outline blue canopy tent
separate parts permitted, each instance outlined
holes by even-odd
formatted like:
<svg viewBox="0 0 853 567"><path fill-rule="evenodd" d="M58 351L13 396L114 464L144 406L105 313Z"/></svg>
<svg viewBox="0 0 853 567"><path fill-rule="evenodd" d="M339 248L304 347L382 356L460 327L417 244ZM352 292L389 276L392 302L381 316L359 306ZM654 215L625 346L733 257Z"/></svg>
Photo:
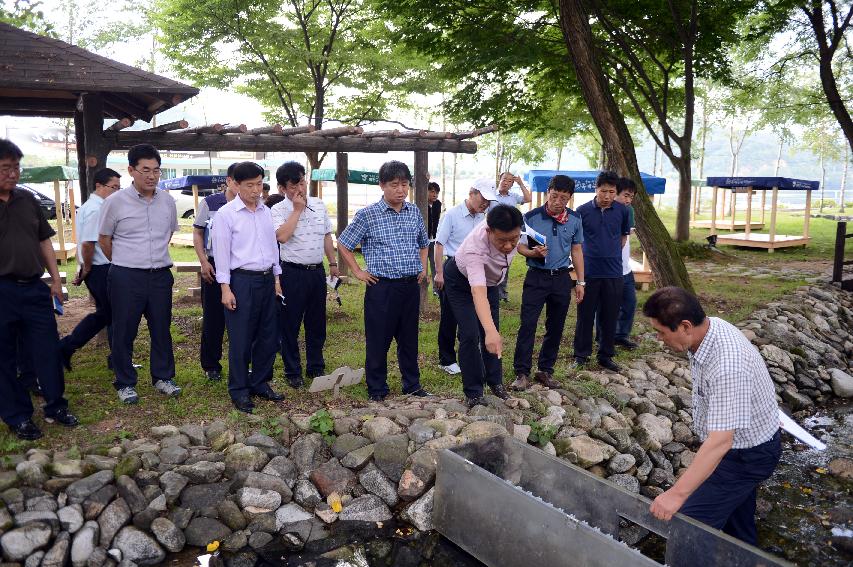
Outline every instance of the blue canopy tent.
<svg viewBox="0 0 853 567"><path fill-rule="evenodd" d="M717 201L720 190L730 190L732 194L732 203L731 224L735 227L736 205L736 197L740 192L747 195L746 217L743 224L744 233L733 233L717 237L716 243L766 249L771 253L777 248L800 246L806 246L810 240L809 228L812 191L819 189L820 182L780 177L709 177L706 184L713 188L710 227L712 236L716 235L717 225ZM779 191L806 191L806 200L804 216L803 233L799 235L776 234L776 227ZM761 190L764 196L767 190L772 191L769 233L751 232L755 225L752 221L752 196L756 190ZM764 213L764 198L762 198L762 222Z"/></svg>
<svg viewBox="0 0 853 567"><path fill-rule="evenodd" d="M197 213L199 197L199 191L203 191L206 194L200 195L203 197L225 185L226 181L226 176L220 175L192 175L172 179L162 180L158 183L158 188L162 190L171 191L180 191L186 195L192 195L193 199L193 210Z"/></svg>

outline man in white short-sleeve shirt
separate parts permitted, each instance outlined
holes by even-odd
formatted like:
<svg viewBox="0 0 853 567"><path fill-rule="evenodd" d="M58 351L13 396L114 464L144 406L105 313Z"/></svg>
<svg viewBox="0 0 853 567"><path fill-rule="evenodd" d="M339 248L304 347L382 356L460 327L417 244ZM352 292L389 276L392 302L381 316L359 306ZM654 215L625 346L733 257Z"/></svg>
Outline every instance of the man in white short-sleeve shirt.
<svg viewBox="0 0 853 567"><path fill-rule="evenodd" d="M276 174L279 191L283 191L286 198L272 207L271 211L279 246L282 272L280 278L284 302L280 312L281 354L285 369L285 376L292 387L297 388L303 385L301 358L298 347L299 326L304 326L306 356L305 375L309 380L325 374L323 351L326 338L326 276L323 261L324 255L328 258L330 275L337 278L339 274L332 238L332 225L325 204L318 198L307 196L305 170L298 162L290 161L279 167Z"/></svg>

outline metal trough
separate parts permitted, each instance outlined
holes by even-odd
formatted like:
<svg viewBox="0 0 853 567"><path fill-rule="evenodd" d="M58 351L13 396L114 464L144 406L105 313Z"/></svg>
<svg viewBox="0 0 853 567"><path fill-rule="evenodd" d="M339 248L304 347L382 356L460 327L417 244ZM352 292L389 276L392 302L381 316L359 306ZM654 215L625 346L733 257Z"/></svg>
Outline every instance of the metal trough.
<svg viewBox="0 0 853 567"><path fill-rule="evenodd" d="M665 561L669 567L730 567L787 566L791 564L680 514L668 522L659 521L649 513L650 500L629 492L563 460L558 459L516 439L504 436L478 440L439 453L432 520L438 531L489 567L569 566L574 565L586 567L655 566L660 564L618 541L620 518L629 520L667 539Z"/></svg>

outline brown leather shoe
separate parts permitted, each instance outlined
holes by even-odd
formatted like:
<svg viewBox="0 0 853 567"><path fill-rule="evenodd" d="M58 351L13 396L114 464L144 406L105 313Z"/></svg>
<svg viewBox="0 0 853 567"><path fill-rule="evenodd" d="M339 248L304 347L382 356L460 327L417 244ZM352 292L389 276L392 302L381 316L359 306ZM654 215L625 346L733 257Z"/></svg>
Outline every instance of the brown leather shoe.
<svg viewBox="0 0 853 567"><path fill-rule="evenodd" d="M526 390L530 385L530 380L526 374L518 374L515 380L511 383L510 388L511 390L520 391Z"/></svg>
<svg viewBox="0 0 853 567"><path fill-rule="evenodd" d="M534 377L535 381L536 381L550 389L555 389L563 387L560 383L553 379L552 375L550 373L542 371L538 371Z"/></svg>

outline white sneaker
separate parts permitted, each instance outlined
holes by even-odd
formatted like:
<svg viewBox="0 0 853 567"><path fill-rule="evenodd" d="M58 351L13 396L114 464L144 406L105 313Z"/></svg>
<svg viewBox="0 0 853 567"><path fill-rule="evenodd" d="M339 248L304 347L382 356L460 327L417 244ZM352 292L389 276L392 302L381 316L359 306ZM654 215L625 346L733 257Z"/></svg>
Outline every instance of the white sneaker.
<svg viewBox="0 0 853 567"><path fill-rule="evenodd" d="M154 385L155 389L169 397L178 397L181 393L181 388L176 385L174 381L170 380L158 380Z"/></svg>
<svg viewBox="0 0 853 567"><path fill-rule="evenodd" d="M440 366L440 368L449 374L453 375L461 373L461 369L458 363L454 363L450 364L451 365Z"/></svg>
<svg viewBox="0 0 853 567"><path fill-rule="evenodd" d="M129 386L119 389L117 392L120 401L124 403L129 405L138 403L139 399L136 391L133 387Z"/></svg>

